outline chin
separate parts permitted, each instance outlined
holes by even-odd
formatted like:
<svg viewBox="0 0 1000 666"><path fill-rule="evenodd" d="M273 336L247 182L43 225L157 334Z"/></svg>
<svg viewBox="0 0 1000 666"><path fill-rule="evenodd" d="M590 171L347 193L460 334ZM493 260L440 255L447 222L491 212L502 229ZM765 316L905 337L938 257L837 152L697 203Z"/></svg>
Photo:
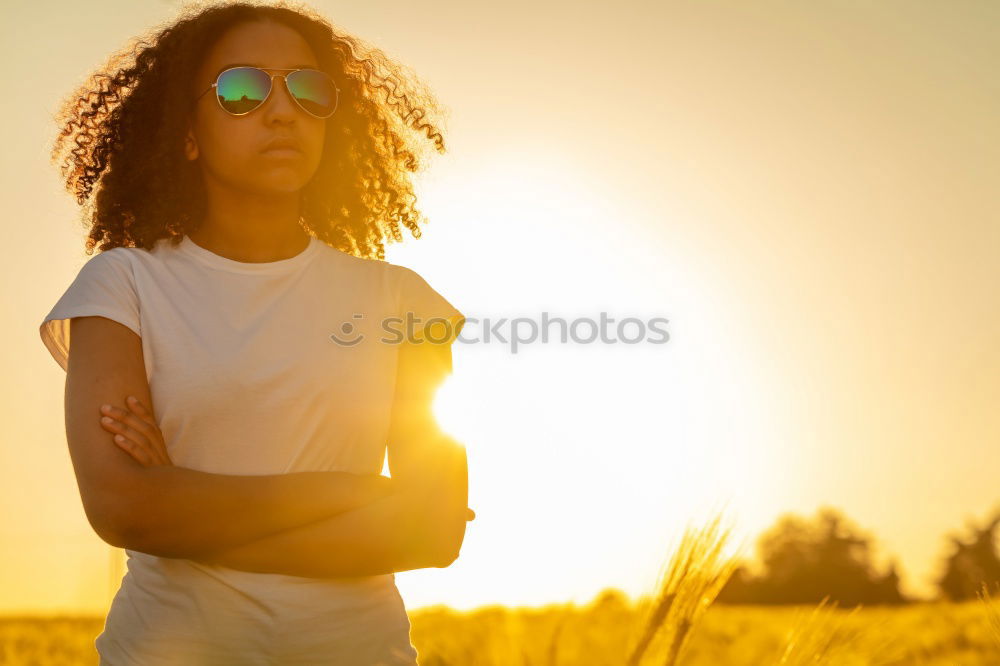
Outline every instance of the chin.
<svg viewBox="0 0 1000 666"><path fill-rule="evenodd" d="M301 192L308 181L299 174L288 173L286 178L281 176L284 174L273 174L273 177L262 180L258 179L248 188L260 194L289 195Z"/></svg>

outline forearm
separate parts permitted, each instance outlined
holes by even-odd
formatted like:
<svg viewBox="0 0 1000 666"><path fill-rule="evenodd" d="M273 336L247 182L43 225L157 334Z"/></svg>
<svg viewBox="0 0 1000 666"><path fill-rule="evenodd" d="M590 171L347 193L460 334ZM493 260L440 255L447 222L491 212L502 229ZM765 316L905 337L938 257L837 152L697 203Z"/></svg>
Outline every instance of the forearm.
<svg viewBox="0 0 1000 666"><path fill-rule="evenodd" d="M281 574L317 578L328 578L375 575L435 566L439 563L433 547L424 536L424 531L418 523L419 513L412 498L406 494L395 494L348 512L262 538L251 543L205 555L196 559L203 562L252 572Z"/></svg>
<svg viewBox="0 0 1000 666"><path fill-rule="evenodd" d="M239 546L288 529L308 524L365 505L391 493L391 479L377 475L360 475L337 471L323 471L251 476L214 474L173 466L150 466L142 469L133 482L141 485L127 496L141 497L142 501L131 507L127 533L123 535L124 547L164 557L194 557L203 553Z"/></svg>
<svg viewBox="0 0 1000 666"><path fill-rule="evenodd" d="M463 448L450 450L451 454L427 472L422 483L398 485L392 495L346 513L269 536L235 548L219 551L198 559L210 563L247 571L321 578L374 575L431 567L447 567L457 556L465 533L467 500L467 467Z"/></svg>

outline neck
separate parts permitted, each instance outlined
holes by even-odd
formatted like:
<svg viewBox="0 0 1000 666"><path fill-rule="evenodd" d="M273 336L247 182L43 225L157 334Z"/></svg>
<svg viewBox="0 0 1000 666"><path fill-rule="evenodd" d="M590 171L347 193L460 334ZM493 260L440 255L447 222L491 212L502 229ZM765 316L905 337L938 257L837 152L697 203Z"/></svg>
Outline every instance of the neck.
<svg viewBox="0 0 1000 666"><path fill-rule="evenodd" d="M206 213L198 229L188 234L192 241L216 254L235 261L254 263L278 261L292 257L304 251L311 239L299 221L300 212L299 193L258 196L242 193L225 194L216 192L210 197Z"/></svg>

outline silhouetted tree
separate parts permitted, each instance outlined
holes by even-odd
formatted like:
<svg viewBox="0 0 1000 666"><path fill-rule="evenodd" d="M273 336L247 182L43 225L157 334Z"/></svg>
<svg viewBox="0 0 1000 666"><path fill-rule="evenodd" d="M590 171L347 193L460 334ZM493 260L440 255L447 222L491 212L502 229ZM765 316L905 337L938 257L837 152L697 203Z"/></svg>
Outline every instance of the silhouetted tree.
<svg viewBox="0 0 1000 666"><path fill-rule="evenodd" d="M997 551L996 538L996 531L1000 521L1000 509L981 530L973 524L966 525L970 535L966 541L957 535L948 535L953 549L944 562L944 571L937 581L940 594L949 600L958 601L975 599L984 582L992 586L1000 581L1000 558Z"/></svg>
<svg viewBox="0 0 1000 666"><path fill-rule="evenodd" d="M817 603L826 597L843 604L901 603L905 601L899 590L895 562L891 562L885 574L878 573L871 561L870 537L862 533L835 508L821 506L812 522L791 513L781 517L775 526L761 535L757 542L757 553L764 572L756 577L744 566L736 571L718 597L719 602L776 604L791 603Z"/></svg>

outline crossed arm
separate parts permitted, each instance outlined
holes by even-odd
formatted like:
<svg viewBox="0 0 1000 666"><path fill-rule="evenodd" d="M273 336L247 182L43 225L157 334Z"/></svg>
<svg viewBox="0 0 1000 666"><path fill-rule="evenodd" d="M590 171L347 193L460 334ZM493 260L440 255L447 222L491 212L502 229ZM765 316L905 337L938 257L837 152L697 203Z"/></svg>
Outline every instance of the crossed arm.
<svg viewBox="0 0 1000 666"><path fill-rule="evenodd" d="M445 440L432 444L441 449L434 452L435 462L427 467L427 485L397 491L385 498L309 525L301 526L236 547L214 552L196 559L249 571L274 572L317 578L370 575L430 567L446 567L457 558L465 530L467 483L464 449Z"/></svg>
<svg viewBox="0 0 1000 666"><path fill-rule="evenodd" d="M355 475L342 472L307 472L260 476L214 475L171 465L153 416L142 407L151 404L138 335L109 318L95 317L73 318L66 391L67 438L87 516L96 532L110 544L166 557L181 557L253 571L316 577L367 575L449 564L456 558L464 537L467 497L467 469L464 448L442 434L433 421L429 403L436 388L451 369L450 349L444 345L406 344L401 350L389 445L391 480L377 475ZM99 422L101 404L111 404L112 425ZM118 446L108 446L112 431L126 437ZM140 401L119 408L125 395L136 396Z"/></svg>

